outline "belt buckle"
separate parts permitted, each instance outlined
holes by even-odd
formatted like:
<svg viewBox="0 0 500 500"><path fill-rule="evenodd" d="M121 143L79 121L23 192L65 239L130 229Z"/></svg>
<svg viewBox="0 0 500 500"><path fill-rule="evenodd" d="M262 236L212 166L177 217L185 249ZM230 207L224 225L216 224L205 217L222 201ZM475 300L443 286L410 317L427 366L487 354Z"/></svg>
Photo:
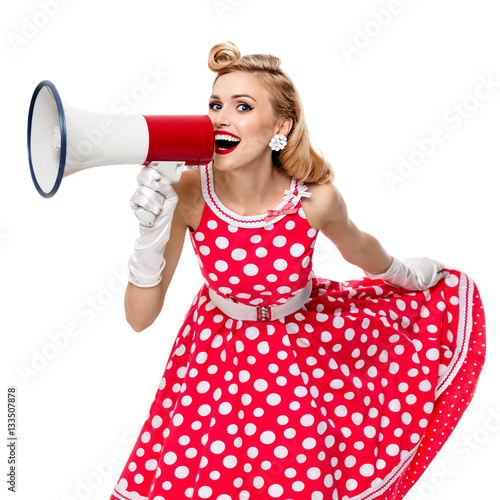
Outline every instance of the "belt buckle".
<svg viewBox="0 0 500 500"><path fill-rule="evenodd" d="M257 308L257 321L270 321L271 317L271 307L269 306L256 306Z"/></svg>

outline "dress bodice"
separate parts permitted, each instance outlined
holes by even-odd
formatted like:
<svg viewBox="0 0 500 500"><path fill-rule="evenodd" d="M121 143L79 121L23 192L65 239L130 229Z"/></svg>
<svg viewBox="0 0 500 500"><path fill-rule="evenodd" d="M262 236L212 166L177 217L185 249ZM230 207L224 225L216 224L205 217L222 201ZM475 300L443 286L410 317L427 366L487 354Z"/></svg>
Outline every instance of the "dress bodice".
<svg viewBox="0 0 500 500"><path fill-rule="evenodd" d="M205 201L201 222L195 231L190 231L191 240L205 281L211 289L223 296L245 304L265 306L284 303L307 284L312 275L312 257L318 231L309 225L300 201L302 196L311 196L305 185L292 178L290 189L286 191L282 202L274 209L264 214L252 216L242 216L233 212L223 205L215 192L211 164L200 167L202 193Z"/></svg>

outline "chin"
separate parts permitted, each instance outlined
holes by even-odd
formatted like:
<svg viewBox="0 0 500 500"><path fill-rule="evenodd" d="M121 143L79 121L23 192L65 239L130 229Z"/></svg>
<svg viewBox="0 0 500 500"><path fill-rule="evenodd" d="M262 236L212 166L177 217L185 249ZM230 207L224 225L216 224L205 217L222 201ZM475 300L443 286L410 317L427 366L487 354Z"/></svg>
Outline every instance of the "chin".
<svg viewBox="0 0 500 500"><path fill-rule="evenodd" d="M224 155L219 155L215 154L213 161L213 167L219 170L224 171L229 171L237 169L241 164L230 158Z"/></svg>

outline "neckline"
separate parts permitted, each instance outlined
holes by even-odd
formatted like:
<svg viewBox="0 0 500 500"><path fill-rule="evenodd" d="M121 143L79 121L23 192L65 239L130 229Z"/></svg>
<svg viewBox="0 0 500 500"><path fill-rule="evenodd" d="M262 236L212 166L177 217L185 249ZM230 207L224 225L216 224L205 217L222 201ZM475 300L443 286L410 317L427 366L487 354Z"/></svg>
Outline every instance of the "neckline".
<svg viewBox="0 0 500 500"><path fill-rule="evenodd" d="M271 221L266 221L267 213L255 215L244 216L236 213L224 205L218 197L215 191L212 164L211 162L202 169L202 190L205 200L215 213L221 218L230 224L239 227L262 227L274 223L284 217L284 215L276 218ZM284 195L283 200L275 207L271 210L279 210L288 202ZM290 184L290 192L293 192L297 184L297 180L292 176Z"/></svg>

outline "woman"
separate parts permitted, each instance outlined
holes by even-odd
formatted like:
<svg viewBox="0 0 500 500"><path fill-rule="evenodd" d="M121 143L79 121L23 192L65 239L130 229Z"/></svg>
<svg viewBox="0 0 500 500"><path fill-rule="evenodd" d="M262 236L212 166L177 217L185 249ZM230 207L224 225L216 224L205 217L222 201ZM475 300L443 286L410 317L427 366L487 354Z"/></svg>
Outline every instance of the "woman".
<svg viewBox="0 0 500 500"><path fill-rule="evenodd" d="M152 324L160 312L188 230L206 282L196 296L180 330L147 419L112 496L112 500L186 498L224 500L265 498L300 499L401 499L442 446L472 397L484 360L484 321L479 293L466 275L426 258L401 261L389 255L375 237L359 230L349 218L342 196L334 186L332 168L310 145L299 96L289 77L280 69L280 60L270 55L241 56L236 46L229 42L212 47L208 66L218 74L208 103L217 143L212 163L184 172L179 183L169 187L154 170L146 166L137 177L140 185L131 201L134 210L144 208L158 215L152 227L143 227L129 263L130 279L125 298L127 321L138 332ZM317 278L312 271L312 255L319 230L333 242L347 261L360 267L369 278L345 283Z"/></svg>

